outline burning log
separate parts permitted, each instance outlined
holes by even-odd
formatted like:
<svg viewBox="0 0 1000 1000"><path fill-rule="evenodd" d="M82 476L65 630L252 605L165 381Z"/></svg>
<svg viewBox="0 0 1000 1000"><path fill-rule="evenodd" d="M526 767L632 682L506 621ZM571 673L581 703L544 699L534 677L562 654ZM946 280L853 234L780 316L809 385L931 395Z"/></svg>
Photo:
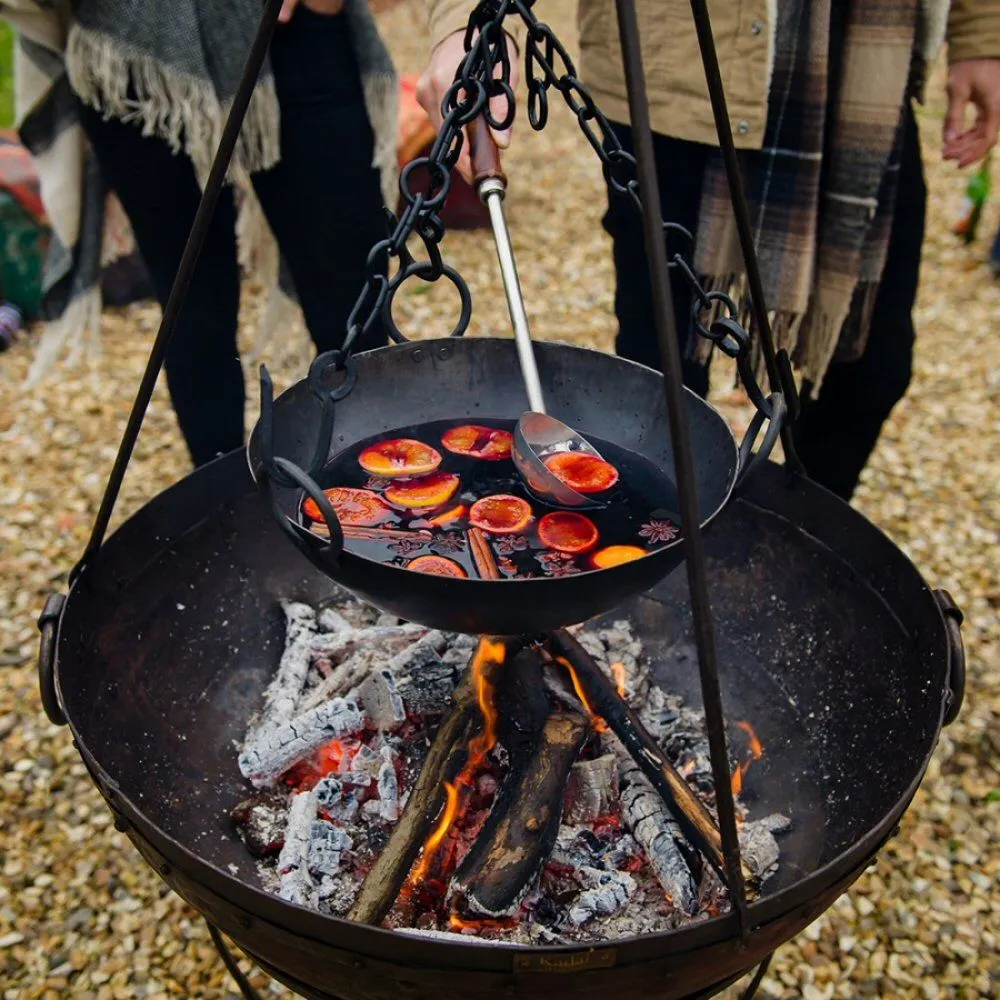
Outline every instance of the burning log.
<svg viewBox="0 0 1000 1000"><path fill-rule="evenodd" d="M354 701L337 698L297 716L289 722L264 732L246 744L238 760L240 771L256 787L262 787L272 781L325 743L361 729L363 725L363 717Z"/></svg>
<svg viewBox="0 0 1000 1000"><path fill-rule="evenodd" d="M500 573L490 545L483 531L477 527L470 527L467 533L468 545L478 574L481 579L492 580L500 580Z"/></svg>
<svg viewBox="0 0 1000 1000"><path fill-rule="evenodd" d="M284 841L278 860L277 870L280 880L279 895L285 900L302 905L308 905L314 886L308 872L308 857L311 826L317 815L317 802L314 790L293 795L288 813Z"/></svg>
<svg viewBox="0 0 1000 1000"><path fill-rule="evenodd" d="M453 885L459 915L474 918L508 916L515 912L541 872L555 843L561 817L563 792L570 769L590 731L589 721L578 713L558 712L550 715L541 733L537 748L517 781L512 772L499 793L483 830L456 873Z"/></svg>
<svg viewBox="0 0 1000 1000"><path fill-rule="evenodd" d="M452 710L439 728L420 774L407 800L405 808L386 845L365 880L348 916L355 922L378 925L391 909L414 862L444 804L446 796L445 783L453 780L464 765L468 755L468 746L477 722L477 700L475 679L470 669L455 691Z"/></svg>
<svg viewBox="0 0 1000 1000"><path fill-rule="evenodd" d="M726 869L720 832L713 817L685 780L669 761L656 741L647 731L636 714L617 692L614 686L586 650L564 629L549 634L549 641L554 652L568 663L590 711L603 718L622 743L626 750L662 798L690 843L702 853L725 881ZM752 898L759 889L759 880L743 859L741 865L747 893Z"/></svg>

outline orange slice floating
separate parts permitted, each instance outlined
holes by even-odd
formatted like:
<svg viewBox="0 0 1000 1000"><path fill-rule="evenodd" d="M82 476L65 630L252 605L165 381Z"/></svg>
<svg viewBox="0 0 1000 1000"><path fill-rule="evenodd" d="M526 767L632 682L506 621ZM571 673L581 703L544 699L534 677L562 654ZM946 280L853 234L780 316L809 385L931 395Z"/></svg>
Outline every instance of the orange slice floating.
<svg viewBox="0 0 1000 1000"><path fill-rule="evenodd" d="M641 558L649 553L641 547L630 545L612 545L604 548L593 554L590 559L591 565L597 569L609 568Z"/></svg>
<svg viewBox="0 0 1000 1000"><path fill-rule="evenodd" d="M582 494L603 492L617 483L619 476L618 470L608 462L586 453L578 452L558 452L544 459L544 464L557 478L571 488Z"/></svg>
<svg viewBox="0 0 1000 1000"><path fill-rule="evenodd" d="M587 517L579 513L566 511L558 511L542 516L538 526L538 535L543 545L547 548L570 554L578 554L589 551L598 543L599 535L596 525Z"/></svg>
<svg viewBox="0 0 1000 1000"><path fill-rule="evenodd" d="M530 505L524 499L511 495L497 494L480 499L473 504L469 512L470 523L484 531L495 535L516 534L521 532L531 523L532 513Z"/></svg>
<svg viewBox="0 0 1000 1000"><path fill-rule="evenodd" d="M373 526L384 522L392 516L392 511L384 501L374 492L366 489L346 487L334 487L323 491L336 511L341 524L356 526ZM314 500L307 498L303 505L303 514L313 521L323 521L323 516Z"/></svg>
<svg viewBox="0 0 1000 1000"><path fill-rule="evenodd" d="M512 444L512 435L509 431L471 424L451 428L442 435L442 444L444 448L453 453L491 461L506 459L511 456Z"/></svg>
<svg viewBox="0 0 1000 1000"><path fill-rule="evenodd" d="M461 578L467 578L468 574L459 564L450 559L436 555L423 555L409 562L406 567L407 569L429 574Z"/></svg>
<svg viewBox="0 0 1000 1000"><path fill-rule="evenodd" d="M383 441L369 447L362 451L358 458L359 463L363 469L371 475L390 478L422 476L434 472L441 465L442 457L437 450L422 442L412 439L400 438Z"/></svg>
<svg viewBox="0 0 1000 1000"><path fill-rule="evenodd" d="M453 522L466 515L468 509L465 504L459 504L428 520L428 524L437 527L443 526Z"/></svg>
<svg viewBox="0 0 1000 1000"><path fill-rule="evenodd" d="M449 501L458 490L460 483L459 476L451 473L437 472L420 478L397 483L387 489L384 495L389 502L399 507L411 510L435 508Z"/></svg>

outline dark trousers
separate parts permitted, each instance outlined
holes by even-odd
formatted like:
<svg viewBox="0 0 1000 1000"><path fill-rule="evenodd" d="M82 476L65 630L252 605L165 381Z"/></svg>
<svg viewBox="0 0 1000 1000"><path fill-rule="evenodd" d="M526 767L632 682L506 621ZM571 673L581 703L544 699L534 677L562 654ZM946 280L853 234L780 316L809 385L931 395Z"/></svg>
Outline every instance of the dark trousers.
<svg viewBox="0 0 1000 1000"><path fill-rule="evenodd" d="M386 234L378 175L371 165L374 143L345 17L320 15L300 6L290 24L279 27L270 52L281 114L281 160L273 169L253 176L254 187L287 264L315 347L322 352L342 345L346 321L364 282L367 251ZM195 465L242 446L244 438L244 380L236 342L240 284L235 237L236 208L231 188L223 191L165 361L168 386L179 423ZM165 304L201 197L192 162L159 138L142 136L137 125L108 120L87 108L83 122L102 169L128 215L160 303ZM383 330L377 328L354 348L362 351L385 343Z"/></svg>
<svg viewBox="0 0 1000 1000"><path fill-rule="evenodd" d="M831 364L818 395L813 396L810 385L803 386L802 412L793 429L795 447L811 478L846 500L850 499L889 414L906 392L911 376L915 334L912 316L917 290L925 217L926 191L914 116L907 114L897 200L883 276L877 294L867 348L859 361ZM625 199L611 196L604 224L613 240L617 284L615 306L620 328L615 347L619 355L659 369L648 269L639 214ZM654 136L664 220L678 222L696 234L702 179L707 147L658 135ZM677 273L671 281L682 353L691 335L691 291ZM684 371L685 385L704 396L708 389L708 370L688 361ZM632 152L631 130L626 126L613 126L623 145Z"/></svg>

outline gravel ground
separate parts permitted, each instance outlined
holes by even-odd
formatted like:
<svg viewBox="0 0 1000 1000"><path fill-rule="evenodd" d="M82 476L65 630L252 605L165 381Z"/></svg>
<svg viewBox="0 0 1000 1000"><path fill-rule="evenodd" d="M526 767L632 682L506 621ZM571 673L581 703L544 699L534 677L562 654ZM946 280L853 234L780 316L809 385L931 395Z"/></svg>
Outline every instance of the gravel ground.
<svg viewBox="0 0 1000 1000"><path fill-rule="evenodd" d="M961 193L961 180L938 160L935 149L942 109L939 100L922 113L932 199L918 319L921 332L912 391L890 421L857 499L857 506L910 554L931 584L948 588L964 610L970 684L961 718L944 734L929 773L896 838L854 888L800 937L780 950L763 989L769 997L973 998L1000 995L1000 895L996 891L1000 862L1000 624L1000 540L1000 381L987 337L968 334L988 330L1000 305L1000 290L981 263L998 219L991 207L979 245L961 248L947 230ZM123 836L115 832L64 731L44 719L35 688L36 617L47 592L65 586L67 572L82 551L158 318L156 310L146 307L107 314L104 358L26 395L19 387L31 357L26 343L0 358L0 785L0 994L6 1000L39 998L234 997L198 915L167 891ZM607 349L614 335L608 250L599 222L603 199L598 169L561 113L546 134L519 142L508 160L512 181L510 216L535 334ZM189 469L163 388L155 397L118 507L124 517ZM448 252L469 280L477 306L474 332L504 334L507 324L490 245L484 234L458 234L447 238ZM410 3L383 17L401 68L419 68L425 42ZM434 335L452 308L437 292L408 294L399 310L411 329ZM300 332L266 355L283 383L304 373L308 351ZM572 39L571 0L550 0L543 7L554 26ZM738 425L746 414L722 377L718 395ZM274 996L289 996L258 973L254 982ZM246 326L251 326L260 299L247 295Z"/></svg>

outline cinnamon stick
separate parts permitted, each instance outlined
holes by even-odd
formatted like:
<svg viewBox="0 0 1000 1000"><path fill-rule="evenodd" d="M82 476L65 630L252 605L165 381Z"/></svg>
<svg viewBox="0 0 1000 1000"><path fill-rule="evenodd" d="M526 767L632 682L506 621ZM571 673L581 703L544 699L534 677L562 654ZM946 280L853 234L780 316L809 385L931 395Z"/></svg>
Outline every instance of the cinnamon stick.
<svg viewBox="0 0 1000 1000"><path fill-rule="evenodd" d="M591 710L603 718L659 794L692 846L702 853L719 874L724 883L728 884L721 834L715 820L687 782L666 757L659 745L643 725L636 714L618 693L614 685L584 648L565 629L549 633L548 639L554 653L564 658L572 667ZM747 893L752 899L759 892L760 881L741 857L741 866Z"/></svg>
<svg viewBox="0 0 1000 1000"><path fill-rule="evenodd" d="M501 576L491 548L482 530L477 527L470 527L467 532L469 547L479 578L489 580L499 580Z"/></svg>
<svg viewBox="0 0 1000 1000"><path fill-rule="evenodd" d="M426 543L432 541L433 537L431 532L424 530L407 530L370 527L351 525L342 525L342 530L345 538L392 542L390 541L409 540L418 541ZM310 527L310 531L323 537L329 537L329 530L324 522L314 522Z"/></svg>

